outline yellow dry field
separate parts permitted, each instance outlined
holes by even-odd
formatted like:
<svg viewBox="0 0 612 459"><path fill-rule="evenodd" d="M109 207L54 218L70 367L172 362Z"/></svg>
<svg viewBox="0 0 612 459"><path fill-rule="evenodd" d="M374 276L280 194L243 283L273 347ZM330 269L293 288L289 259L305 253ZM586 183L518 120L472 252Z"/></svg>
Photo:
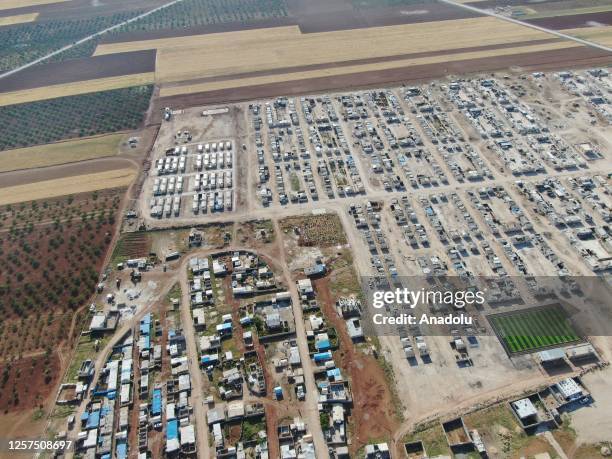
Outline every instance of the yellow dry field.
<svg viewBox="0 0 612 459"><path fill-rule="evenodd" d="M463 60L545 51L581 46L576 43L559 42L559 43L503 48L495 50L471 52L410 59L402 59L371 64L350 66L307 71L286 73L279 75L271 75L238 79L229 79L220 81L169 86L161 86L160 95L162 97L233 88L243 87L287 81L293 81L313 78L344 75L370 71L385 70L420 65L459 61Z"/></svg>
<svg viewBox="0 0 612 459"><path fill-rule="evenodd" d="M12 16L0 17L0 27L3 26L13 25L32 22L38 19L39 13L31 13L27 14L17 15Z"/></svg>
<svg viewBox="0 0 612 459"><path fill-rule="evenodd" d="M587 40L603 45L608 46L612 46L612 26L602 26L600 27L584 28L568 29L562 30L562 32L575 37Z"/></svg>
<svg viewBox="0 0 612 459"><path fill-rule="evenodd" d="M158 48L156 75L156 81L161 84L210 77L225 77L230 79L237 74L256 71L349 61L354 60L406 54L458 49L488 45L493 45L552 38L549 34L490 17L480 17L467 19L378 27L307 34L302 34L297 26L293 26L153 40L99 45L95 55Z"/></svg>
<svg viewBox="0 0 612 459"><path fill-rule="evenodd" d="M111 156L118 154L119 146L124 134L113 134L78 140L61 142L50 144L17 149L0 152L0 172L37 168L63 164Z"/></svg>
<svg viewBox="0 0 612 459"><path fill-rule="evenodd" d="M0 10L19 8L31 6L35 6L56 3L62 3L70 0L0 0Z"/></svg>
<svg viewBox="0 0 612 459"><path fill-rule="evenodd" d="M9 105L75 95L124 88L134 86L149 84L154 82L154 72L144 73L104 78L40 87L31 89L0 93L0 106Z"/></svg>
<svg viewBox="0 0 612 459"><path fill-rule="evenodd" d="M132 182L136 175L136 169L126 168L97 173L87 174L14 186L4 188L0 188L0 205L43 199L98 190L127 186Z"/></svg>

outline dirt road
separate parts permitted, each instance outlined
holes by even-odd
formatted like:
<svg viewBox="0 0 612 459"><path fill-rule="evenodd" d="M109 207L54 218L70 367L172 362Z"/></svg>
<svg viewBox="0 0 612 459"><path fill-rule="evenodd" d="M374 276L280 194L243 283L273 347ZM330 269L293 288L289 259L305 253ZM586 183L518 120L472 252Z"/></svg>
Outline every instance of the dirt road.
<svg viewBox="0 0 612 459"><path fill-rule="evenodd" d="M296 338L298 345L304 375L304 379L306 387L306 408L302 413L313 439L318 458L322 459L329 458L328 448L322 433L318 409L318 391L315 383L313 370L308 347L303 315L300 304L300 300L296 285L292 278L286 259L285 250L283 243L282 232L278 220L274 220L274 228L279 246L280 257L280 261L283 271L283 276L287 281L288 289L291 294L294 318L296 329Z"/></svg>

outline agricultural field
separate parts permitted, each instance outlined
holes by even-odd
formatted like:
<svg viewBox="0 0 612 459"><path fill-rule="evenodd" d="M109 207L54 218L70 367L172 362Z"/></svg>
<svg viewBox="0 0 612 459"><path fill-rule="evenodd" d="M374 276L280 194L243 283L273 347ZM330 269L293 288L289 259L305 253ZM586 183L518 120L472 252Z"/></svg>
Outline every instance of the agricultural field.
<svg viewBox="0 0 612 459"><path fill-rule="evenodd" d="M0 93L0 106L12 105L63 97L99 92L145 85L153 83L154 79L154 73L150 72L146 73L141 73L86 80L14 91L4 93Z"/></svg>
<svg viewBox="0 0 612 459"><path fill-rule="evenodd" d="M284 233L292 232L298 236L298 245L303 246L307 246L328 247L342 244L346 244L347 240L339 217L335 214L318 215L291 217L284 219L280 222L281 228Z"/></svg>
<svg viewBox="0 0 612 459"><path fill-rule="evenodd" d="M91 136L107 133L135 129L141 125L153 90L153 86L138 86L126 88L58 98L22 104L0 107L0 151L48 143L66 139Z"/></svg>
<svg viewBox="0 0 612 459"><path fill-rule="evenodd" d="M121 134L111 134L79 140L61 142L6 151L0 153L0 172L51 166L56 165L110 156L118 154L121 141L125 136Z"/></svg>
<svg viewBox="0 0 612 459"><path fill-rule="evenodd" d="M59 3L69 1L67 0L0 0L0 10L12 9L16 8L42 5L54 3Z"/></svg>
<svg viewBox="0 0 612 459"><path fill-rule="evenodd" d="M28 13L24 14L11 16L0 17L0 27L19 24L32 22L36 20L38 16L38 13Z"/></svg>
<svg viewBox="0 0 612 459"><path fill-rule="evenodd" d="M306 77L324 76L339 73L351 73L379 68L383 65L375 59L385 59L384 69L411 65L470 58L497 56L500 52L511 53L572 47L571 43L538 42L552 38L547 34L493 18L488 17L444 21L439 23L419 23L305 34L301 33L297 26L291 26L149 40L102 44L96 50L95 55L158 48L157 80L162 84L190 79L209 79L200 90L220 89L224 79L271 76L280 81L284 79L283 74L304 73ZM162 96L178 92L172 87L162 92ZM480 48L489 45L494 49L484 50Z"/></svg>
<svg viewBox="0 0 612 459"><path fill-rule="evenodd" d="M247 23L263 19L283 17L287 15L285 0L185 0L176 4L147 16L137 21L125 25L116 29L104 36L97 37L50 58L47 62L58 62L81 57L91 56L99 43L109 39L114 40L126 34L158 31L163 30L176 30L199 27L212 24L221 24L230 22L239 23ZM127 13L131 17L142 13L142 11ZM124 21L120 19L115 22L116 24ZM102 26L98 30L106 28Z"/></svg>
<svg viewBox="0 0 612 459"><path fill-rule="evenodd" d="M517 354L536 351L560 345L578 342L580 338L569 322L568 317L560 305L551 305L506 313L491 315L487 317L507 351L511 354Z"/></svg>
<svg viewBox="0 0 612 459"><path fill-rule="evenodd" d="M0 310L3 316L0 325L0 360L4 362L18 360L24 357L46 356L51 361L50 354L57 350L69 340L80 333L82 314L78 313L94 292L100 270L110 244L116 223L116 217L125 189L109 190L0 207Z"/></svg>
<svg viewBox="0 0 612 459"><path fill-rule="evenodd" d="M124 262L129 259L148 257L151 249L151 234L146 232L139 231L135 232L127 233L121 236L114 248L111 260L112 265Z"/></svg>
<svg viewBox="0 0 612 459"><path fill-rule="evenodd" d="M87 36L126 20L138 14L138 12L131 13L120 13L108 16L97 16L75 20L49 21L43 21L0 28L0 72L11 69L32 61ZM86 52L79 57L87 56ZM24 44L29 45L24 48Z"/></svg>
<svg viewBox="0 0 612 459"><path fill-rule="evenodd" d="M103 172L78 175L6 187L0 189L0 205L5 205L55 197L62 196L67 193L74 194L88 192L94 192L100 190L121 187L126 187L131 184L136 175L137 171L132 168L124 168L122 169L115 169Z"/></svg>

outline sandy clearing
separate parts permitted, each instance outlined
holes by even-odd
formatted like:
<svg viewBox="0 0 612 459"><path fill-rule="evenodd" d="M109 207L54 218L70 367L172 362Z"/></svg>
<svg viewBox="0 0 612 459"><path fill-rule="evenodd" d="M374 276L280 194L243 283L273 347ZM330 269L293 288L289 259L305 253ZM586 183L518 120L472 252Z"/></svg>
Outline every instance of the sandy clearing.
<svg viewBox="0 0 612 459"><path fill-rule="evenodd" d="M100 45L96 51L95 55L147 49L158 48L156 81L162 83L217 76L229 76L242 73L280 68L339 62L421 52L426 52L547 39L549 34L490 17L475 18L336 31L305 34L301 34L297 27L283 27L193 36Z"/></svg>
<svg viewBox="0 0 612 459"><path fill-rule="evenodd" d="M572 418L571 425L576 431L579 443L597 443L611 440L612 424L612 392L610 389L610 378L612 375L612 368L608 367L603 370L587 374L583 378L583 382L592 395L595 402L592 406L582 407L571 414Z"/></svg>
<svg viewBox="0 0 612 459"><path fill-rule="evenodd" d="M40 13L27 13L29 14L16 15L12 16L0 17L0 26L4 26L11 25L26 23L35 21L38 17Z"/></svg>
<svg viewBox="0 0 612 459"><path fill-rule="evenodd" d="M137 174L136 170L129 168L123 168L104 172L88 174L63 178L54 180L49 180L4 188L0 188L0 205L29 201L105 189L122 187L130 184Z"/></svg>
<svg viewBox="0 0 612 459"><path fill-rule="evenodd" d="M25 169L38 168L116 155L118 152L120 140L125 136L121 134L112 134L97 137L30 147L0 152L0 172L5 172Z"/></svg>
<svg viewBox="0 0 612 459"><path fill-rule="evenodd" d="M62 3L70 0L0 0L0 10L12 9L33 6L43 5L55 3Z"/></svg>
<svg viewBox="0 0 612 459"><path fill-rule="evenodd" d="M296 72L239 79L230 79L219 81L168 87L161 86L160 96L165 97L183 94L258 85L286 81L292 81L313 78L342 75L378 70L384 70L419 65L459 61L470 59L483 58L517 54L580 47L577 43L561 42L531 46L525 46L485 51L441 55L437 56L411 59L402 59L395 61L383 62L371 64L322 69L312 71Z"/></svg>
<svg viewBox="0 0 612 459"><path fill-rule="evenodd" d="M117 89L148 84L154 82L154 72L119 76L67 83L23 90L9 92L0 94L0 106L10 105L55 98L109 90Z"/></svg>

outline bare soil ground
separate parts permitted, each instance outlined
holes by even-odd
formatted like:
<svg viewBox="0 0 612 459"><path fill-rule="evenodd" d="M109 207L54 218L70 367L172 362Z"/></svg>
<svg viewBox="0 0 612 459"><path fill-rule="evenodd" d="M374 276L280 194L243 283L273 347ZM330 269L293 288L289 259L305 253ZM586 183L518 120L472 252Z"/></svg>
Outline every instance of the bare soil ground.
<svg viewBox="0 0 612 459"><path fill-rule="evenodd" d="M394 61L405 59L413 59L425 57L440 56L459 54L470 52L484 51L517 47L528 45L534 45L555 43L559 43L563 40L555 38L547 38L545 39L535 40L489 45L443 50L418 52L359 59L354 59L343 61L318 64L305 65L294 67L282 67L266 70L253 71L237 74L232 74L231 79L237 79L271 75L280 75L290 72L302 72L316 70L347 67L357 65L362 65ZM225 81L228 77L224 75L181 81L179 85L220 81ZM168 88L171 84L165 86Z"/></svg>
<svg viewBox="0 0 612 459"><path fill-rule="evenodd" d="M602 25L612 25L612 11L606 11L608 12L587 13L583 14L569 15L541 18L528 19L524 22L551 29L558 30L574 28L592 27L594 23Z"/></svg>
<svg viewBox="0 0 612 459"><path fill-rule="evenodd" d="M585 47L572 48L457 61L441 63L418 65L379 71L371 71L359 73L307 79L217 90L205 92L159 98L153 102L155 107L154 113L160 112L163 107L169 106L183 108L190 106L232 102L272 97L279 94L292 95L321 92L336 89L363 88L395 83L414 83L423 82L452 75L467 75L484 72L520 67L526 71L563 69L568 67L579 68L609 64L609 57L605 52Z"/></svg>
<svg viewBox="0 0 612 459"><path fill-rule="evenodd" d="M53 352L47 357L43 355L34 357L24 358L15 362L5 362L0 365L0 413L5 413L17 411L25 411L42 406L50 395L55 394L55 389L60 376L61 365L58 356Z"/></svg>
<svg viewBox="0 0 612 459"><path fill-rule="evenodd" d="M144 50L139 51L69 60L65 62L61 62L44 64L26 69L18 73L3 79L0 89L1 93L53 85L111 77L128 75L151 72L155 71L156 50Z"/></svg>
<svg viewBox="0 0 612 459"><path fill-rule="evenodd" d="M408 5L387 6L359 9L354 7L350 0L289 0L289 11L295 18L303 33L312 33L328 31L414 23L423 22L430 22L475 17L479 16L467 10L456 8L442 3L426 2Z"/></svg>
<svg viewBox="0 0 612 459"><path fill-rule="evenodd" d="M119 157L108 157L97 159L41 168L15 171L0 173L0 189L10 187L27 184L70 177L74 177L87 174L117 170L125 168L134 167L134 163L130 159Z"/></svg>
<svg viewBox="0 0 612 459"><path fill-rule="evenodd" d="M352 418L350 422L353 431L351 449L353 454L371 441L383 438L390 438L399 424L395 414L395 409L393 405L393 398L383 371L376 359L371 355L367 355L357 350L346 330L346 325L334 308L335 300L331 295L328 277L313 281L314 286L321 303L323 313L337 331L340 339L339 350L335 351L334 358L342 370L350 379L353 398Z"/></svg>

